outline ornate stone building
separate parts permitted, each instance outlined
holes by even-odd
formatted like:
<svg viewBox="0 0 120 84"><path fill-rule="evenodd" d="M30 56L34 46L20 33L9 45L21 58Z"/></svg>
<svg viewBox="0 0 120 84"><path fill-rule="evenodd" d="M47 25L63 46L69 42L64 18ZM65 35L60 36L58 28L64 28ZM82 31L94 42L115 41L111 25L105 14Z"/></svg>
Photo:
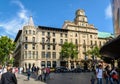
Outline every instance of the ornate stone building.
<svg viewBox="0 0 120 84"><path fill-rule="evenodd" d="M83 10L77 10L75 16L75 18L73 22L67 21L65 21L62 28L57 28L42 26L37 26L36 28L33 21L31 16L30 19L28 23L28 25L25 25L22 30L19 30L15 39L16 44L16 48L14 51L15 62L16 66L26 67L30 67L33 65L41 67L50 66L48 67L53 67L62 66L63 60L60 59L60 55L61 45L65 42L72 42L77 45L79 53L78 54L78 59L74 62L75 63L70 65L72 66L73 64L75 68L76 66L76 65L80 64L81 60L85 59L87 57L87 59L90 59L86 56L85 57L85 52L95 45L97 45L100 47L109 39L105 39L112 35L108 35L104 37L100 37L102 36L100 35L105 33L98 32L97 28L95 28L93 24L90 24L89 25L87 16L85 15L85 11Z"/></svg>

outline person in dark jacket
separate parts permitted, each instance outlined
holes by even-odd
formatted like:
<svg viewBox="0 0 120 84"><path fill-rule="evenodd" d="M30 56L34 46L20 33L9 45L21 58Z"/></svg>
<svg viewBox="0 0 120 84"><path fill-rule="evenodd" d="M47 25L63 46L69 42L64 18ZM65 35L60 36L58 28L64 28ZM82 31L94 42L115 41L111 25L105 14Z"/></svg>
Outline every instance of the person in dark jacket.
<svg viewBox="0 0 120 84"><path fill-rule="evenodd" d="M3 74L2 75L1 80L1 84L17 84L17 80L15 75L16 74L12 73L12 68L11 67L7 67L7 72Z"/></svg>

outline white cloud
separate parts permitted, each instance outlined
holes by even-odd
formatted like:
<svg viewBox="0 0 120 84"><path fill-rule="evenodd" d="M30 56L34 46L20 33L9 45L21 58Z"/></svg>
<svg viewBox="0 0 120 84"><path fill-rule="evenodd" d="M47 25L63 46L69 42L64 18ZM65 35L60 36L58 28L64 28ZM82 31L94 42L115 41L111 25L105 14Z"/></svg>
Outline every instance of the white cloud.
<svg viewBox="0 0 120 84"><path fill-rule="evenodd" d="M2 29L5 30L6 35L9 35L15 37L15 36L19 29L21 29L23 25L25 25L28 21L29 15L28 17L29 11L25 9L24 5L19 1L12 1L13 4L15 4L20 7L20 10L17 12L15 13L17 14L13 15L15 16L10 19L4 20L5 21L0 21L0 28L4 28Z"/></svg>
<svg viewBox="0 0 120 84"><path fill-rule="evenodd" d="M17 0L16 2L15 0L11 2L14 3L20 7L22 9L24 9L24 5L19 1Z"/></svg>
<svg viewBox="0 0 120 84"><path fill-rule="evenodd" d="M112 11L111 4L109 4L105 10L105 13L106 19L111 18L112 18Z"/></svg>

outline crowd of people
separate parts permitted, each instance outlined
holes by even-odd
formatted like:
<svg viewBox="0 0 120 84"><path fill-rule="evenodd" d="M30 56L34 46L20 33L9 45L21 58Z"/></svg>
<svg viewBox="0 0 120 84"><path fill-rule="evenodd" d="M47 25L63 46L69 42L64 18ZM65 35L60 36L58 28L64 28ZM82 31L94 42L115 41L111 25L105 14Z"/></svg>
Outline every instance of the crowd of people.
<svg viewBox="0 0 120 84"><path fill-rule="evenodd" d="M110 66L108 65L104 68L103 69L103 65L98 65L98 66L95 71L95 77L92 76L91 79L91 84L95 84L95 80L97 79L97 84L104 84L103 81L104 78L106 83L107 84L120 84L119 78L119 74L117 68L115 67L110 68Z"/></svg>
<svg viewBox="0 0 120 84"><path fill-rule="evenodd" d="M33 66L31 67L33 68L27 68L26 71L27 75L27 79L30 80L30 77L34 77L36 80L45 81L48 79L50 79L50 68L49 67L41 68Z"/></svg>
<svg viewBox="0 0 120 84"><path fill-rule="evenodd" d="M4 67L0 65L0 84L17 84L17 76L18 72L19 74L23 73L24 75L24 68L13 67L9 67L11 66ZM50 79L50 68L48 67L41 68L34 66L31 67L33 68L26 68L25 73L27 74L27 78L25 79L30 80L30 77L32 77L36 80L38 80L46 82L46 80Z"/></svg>

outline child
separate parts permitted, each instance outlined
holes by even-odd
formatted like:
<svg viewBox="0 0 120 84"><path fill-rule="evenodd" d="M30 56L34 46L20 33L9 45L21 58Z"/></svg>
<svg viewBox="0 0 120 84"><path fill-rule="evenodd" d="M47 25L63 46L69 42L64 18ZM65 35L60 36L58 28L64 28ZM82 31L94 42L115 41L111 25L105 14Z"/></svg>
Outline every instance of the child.
<svg viewBox="0 0 120 84"><path fill-rule="evenodd" d="M95 79L93 75L91 77L91 84L95 84Z"/></svg>

